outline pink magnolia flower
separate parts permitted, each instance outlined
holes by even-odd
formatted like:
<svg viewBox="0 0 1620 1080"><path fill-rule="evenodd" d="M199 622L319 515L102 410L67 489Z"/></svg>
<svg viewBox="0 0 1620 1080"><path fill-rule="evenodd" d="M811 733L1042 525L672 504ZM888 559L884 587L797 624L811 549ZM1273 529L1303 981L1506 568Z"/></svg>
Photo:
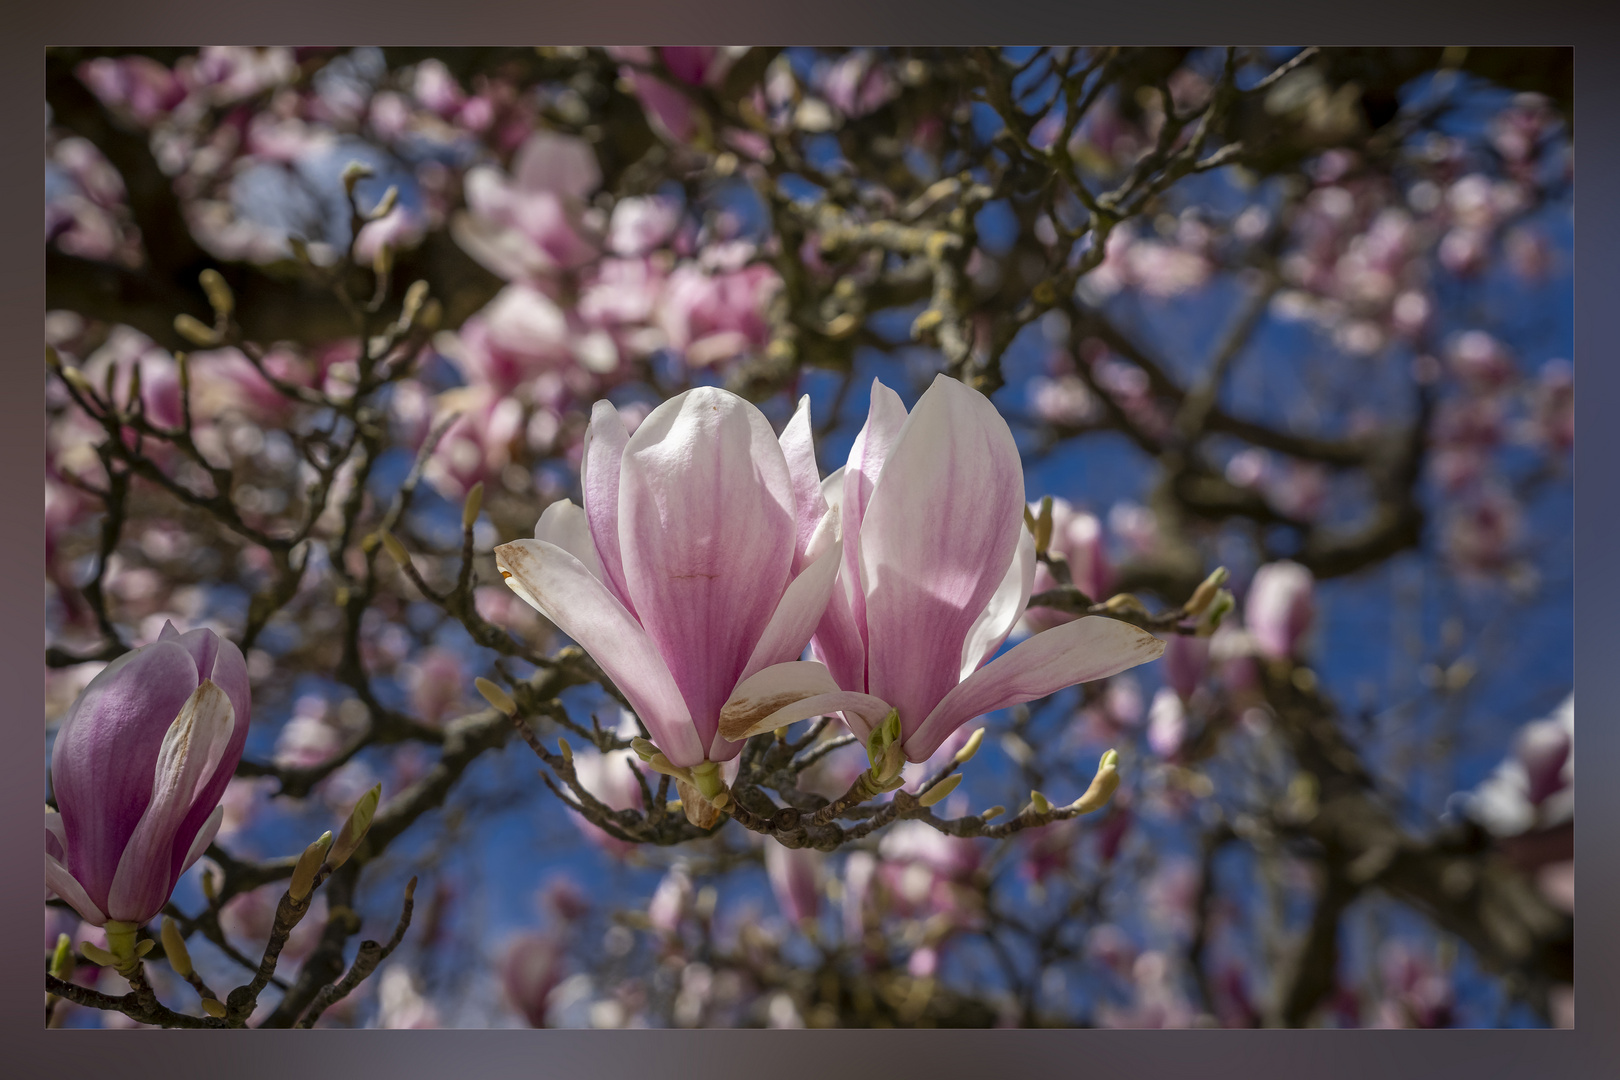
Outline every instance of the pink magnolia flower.
<svg viewBox="0 0 1620 1080"><path fill-rule="evenodd" d="M823 857L822 853L812 848L789 849L772 840L766 840L764 858L768 879L784 915L793 923L800 924L815 919L820 904L820 881Z"/></svg>
<svg viewBox="0 0 1620 1080"><path fill-rule="evenodd" d="M470 383L489 386L505 395L542 372L574 363L575 355L569 319L557 302L541 290L524 282L504 287L486 307L466 321L455 336L455 346L447 351L450 359ZM618 365L616 354L608 368Z"/></svg>
<svg viewBox="0 0 1620 1080"><path fill-rule="evenodd" d="M1283 560L1263 566L1255 573L1246 603L1246 626L1261 655L1279 660L1291 658L1314 618L1314 579L1309 570L1294 562Z"/></svg>
<svg viewBox="0 0 1620 1080"><path fill-rule="evenodd" d="M554 936L529 932L514 938L506 947L500 966L503 989L508 1002L521 1014L532 1028L545 1028L550 994L560 982L563 974L563 947Z"/></svg>
<svg viewBox="0 0 1620 1080"><path fill-rule="evenodd" d="M1090 616L1036 635L987 665L1017 622L1030 595L1036 564L1033 538L1023 524L1024 484L1019 453L1005 421L983 395L941 374L908 416L897 394L874 380L871 411L845 466L822 486L822 496L839 507L844 542L842 588L834 591L814 641L818 663L806 662L754 677L738 688L735 732L750 734L837 710L863 740L892 710L898 711L905 758L923 762L956 730L975 717L1121 671L1159 656L1165 645L1152 635L1121 621Z"/></svg>
<svg viewBox="0 0 1620 1080"><path fill-rule="evenodd" d="M607 49L610 56L621 62L620 73L641 103L654 130L670 141L685 142L699 129L699 116L696 102L686 87L714 86L722 79L741 50L716 47L659 47L656 55L674 81L668 80L631 65L654 66L653 50L643 47L617 47Z"/></svg>
<svg viewBox="0 0 1620 1080"><path fill-rule="evenodd" d="M496 547L497 564L509 586L590 653L626 695L662 751L677 768L731 760L742 747L718 734L721 712L740 685L800 656L832 595L841 556L836 515L825 511L811 445L808 397L803 400L779 441L759 409L730 392L701 386L659 404L630 436L612 404L598 401L591 417L581 468L584 508L564 499L546 508L533 538Z"/></svg>
<svg viewBox="0 0 1620 1080"><path fill-rule="evenodd" d="M1156 694L1149 709L1147 740L1153 751L1162 758L1173 760L1179 753L1188 733L1188 721L1185 704L1175 690L1169 687L1163 687Z"/></svg>
<svg viewBox="0 0 1620 1080"><path fill-rule="evenodd" d="M670 347L682 353L687 363L696 367L711 366L764 346L769 339L770 326L765 309L782 283L775 269L763 262L709 272L694 263L684 263L671 273L660 301L658 320Z"/></svg>
<svg viewBox="0 0 1620 1080"><path fill-rule="evenodd" d="M597 248L584 224L584 200L601 185L602 177L594 150L584 140L540 130L529 137L516 154L510 177L490 165L478 166L467 172L464 187L468 211L452 218L451 233L467 253L500 277L516 281L579 267L597 256Z"/></svg>
<svg viewBox="0 0 1620 1080"><path fill-rule="evenodd" d="M689 872L682 863L678 862L669 869L656 887L647 909L648 919L653 928L665 934L675 933L692 904L695 891Z"/></svg>
<svg viewBox="0 0 1620 1080"><path fill-rule="evenodd" d="M1176 634L1170 638L1163 656L1166 682L1184 702L1189 700L1197 690L1206 672L1210 653L1211 638Z"/></svg>
<svg viewBox="0 0 1620 1080"><path fill-rule="evenodd" d="M453 717L465 698L467 678L461 661L454 651L435 645L426 650L410 663L402 673L409 692L414 714L430 724L440 725Z"/></svg>
<svg viewBox="0 0 1620 1080"><path fill-rule="evenodd" d="M246 665L239 648L206 629L181 634L167 623L158 640L113 660L87 687L61 724L52 753L52 782L60 813L47 813L46 884L94 926L116 921L143 925L163 907L178 880L210 844L223 817L219 802L242 754L249 722L249 686Z"/></svg>
<svg viewBox="0 0 1620 1080"><path fill-rule="evenodd" d="M615 204L609 222L607 246L614 254L627 257L643 256L662 246L673 234L681 219L682 207L678 199L666 194L622 198Z"/></svg>
<svg viewBox="0 0 1620 1080"><path fill-rule="evenodd" d="M580 783L605 805L615 810L641 809L643 799L640 785L636 778L638 758L632 750L616 750L605 754L593 748L582 748L574 753L575 770ZM581 815L575 814L575 820L586 837L610 853L622 857L636 847L611 835ZM626 711L617 733L624 738L634 737L637 733L634 716Z"/></svg>
<svg viewBox="0 0 1620 1080"><path fill-rule="evenodd" d="M1054 497L1052 510L1053 528L1049 549L1067 559L1073 584L1094 601L1105 600L1110 590L1112 570L1107 554L1102 522L1094 515L1076 508L1064 499ZM1028 628L1036 632L1073 621L1076 615L1038 607L1025 610L1024 621ZM1032 595L1044 592L1056 587L1058 583L1044 564L1037 564L1031 588ZM1030 512L1039 514L1039 504L1030 504Z"/></svg>

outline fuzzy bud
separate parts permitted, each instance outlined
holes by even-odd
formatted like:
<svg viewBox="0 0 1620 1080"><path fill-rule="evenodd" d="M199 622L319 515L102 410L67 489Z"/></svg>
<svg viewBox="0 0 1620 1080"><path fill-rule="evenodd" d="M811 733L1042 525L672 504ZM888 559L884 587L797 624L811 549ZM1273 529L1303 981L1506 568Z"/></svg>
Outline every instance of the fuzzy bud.
<svg viewBox="0 0 1620 1080"><path fill-rule="evenodd" d="M1036 520L1033 532L1037 556L1045 554L1049 547L1053 531L1053 497L1049 495L1042 498L1040 506L1040 512Z"/></svg>
<svg viewBox="0 0 1620 1080"><path fill-rule="evenodd" d="M497 684L482 676L475 678L475 686L478 691L493 708L509 717L515 715L517 711L516 703L509 693Z"/></svg>
<svg viewBox="0 0 1620 1080"><path fill-rule="evenodd" d="M935 784L920 796L918 801L921 806L933 806L949 795L960 783L962 779L962 774L954 773Z"/></svg>
<svg viewBox="0 0 1620 1080"><path fill-rule="evenodd" d="M953 759L956 764L961 765L968 763L975 755L983 742L985 729L981 727L975 730L969 737L967 741L956 754Z"/></svg>
<svg viewBox="0 0 1620 1080"><path fill-rule="evenodd" d="M191 315L183 313L175 317L173 325L176 333L193 345L209 347L219 344L220 336L216 331Z"/></svg>
<svg viewBox="0 0 1620 1080"><path fill-rule="evenodd" d="M165 915L161 924L161 936L167 961L176 974L183 978L189 977L194 969L185 940L173 918Z"/></svg>
<svg viewBox="0 0 1620 1080"><path fill-rule="evenodd" d="M381 783L377 783L363 795L346 821L333 844L328 860L334 869L344 864L358 847L371 825L380 801Z"/></svg>
<svg viewBox="0 0 1620 1080"><path fill-rule="evenodd" d="M483 481L479 481L472 486L467 495L462 510L462 527L465 532L471 530L478 519L482 508L484 489Z"/></svg>
<svg viewBox="0 0 1620 1080"><path fill-rule="evenodd" d="M201 272L199 280L211 307L219 319L228 319L234 310L234 297L232 291L222 275L217 270L210 268Z"/></svg>
<svg viewBox="0 0 1620 1080"><path fill-rule="evenodd" d="M383 546L394 560L402 567L411 565L411 557L401 541L392 532L384 530L380 535Z"/></svg>
<svg viewBox="0 0 1620 1080"><path fill-rule="evenodd" d="M288 886L288 893L294 902L301 903L307 898L312 890L315 878L333 841L332 834L329 830L307 847L298 860Z"/></svg>
<svg viewBox="0 0 1620 1080"><path fill-rule="evenodd" d="M1215 598L1219 590L1231 576L1225 567L1221 566L1216 568L1197 588L1185 606L1185 610L1188 616L1197 616L1205 612Z"/></svg>

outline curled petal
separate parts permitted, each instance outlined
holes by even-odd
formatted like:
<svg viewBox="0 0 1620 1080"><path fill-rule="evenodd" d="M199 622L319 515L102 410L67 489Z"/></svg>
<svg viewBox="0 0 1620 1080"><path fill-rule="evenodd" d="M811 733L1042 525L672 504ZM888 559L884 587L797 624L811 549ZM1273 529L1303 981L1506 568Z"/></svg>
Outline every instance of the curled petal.
<svg viewBox="0 0 1620 1080"><path fill-rule="evenodd" d="M1001 646L1025 609L1031 594L1037 563L1034 538L1027 528L1021 527L1018 547L1013 561L988 605L970 630L964 645L960 678L965 679L990 658Z"/></svg>
<svg viewBox="0 0 1620 1080"><path fill-rule="evenodd" d="M89 923L99 926L105 923L108 917L91 899L84 888L59 861L46 854L46 883L48 888L66 902Z"/></svg>
<svg viewBox="0 0 1620 1080"><path fill-rule="evenodd" d="M583 507L602 571L601 578L632 615L636 612L625 585L619 538L619 491L622 459L628 436L621 417L611 403L604 400L595 403L584 439L581 467L581 479Z"/></svg>
<svg viewBox="0 0 1620 1080"><path fill-rule="evenodd" d="M722 715L721 731L725 737L738 740L812 717L842 711L847 724L862 737L883 720L889 710L887 703L868 695L838 690L822 665L807 661L794 661L765 669L740 685Z"/></svg>
<svg viewBox="0 0 1620 1080"><path fill-rule="evenodd" d="M695 765L704 759L704 749L677 687L650 637L602 582L592 576L579 560L555 545L534 539L501 545L495 549L496 562L511 589L586 650L625 695L669 759L678 766Z"/></svg>
<svg viewBox="0 0 1620 1080"><path fill-rule="evenodd" d="M555 545L573 555L597 580L603 580L603 571L584 510L570 500L564 499L548 505L535 526L534 539Z"/></svg>
<svg viewBox="0 0 1620 1080"><path fill-rule="evenodd" d="M843 477L841 509L845 539L845 577L850 596L849 605L854 624L863 642L868 640L865 612L864 578L860 557L860 536L865 513L878 477L907 419L904 404L895 392L874 378L868 417L852 446L846 466L840 471Z"/></svg>
<svg viewBox="0 0 1620 1080"><path fill-rule="evenodd" d="M1093 615L1037 634L975 672L946 695L918 728L905 739L906 756L913 761L924 761L962 724L983 714L1039 698L1069 686L1104 678L1159 657L1166 644L1148 632L1118 620Z"/></svg>
<svg viewBox="0 0 1620 1080"><path fill-rule="evenodd" d="M764 668L796 659L802 654L824 613L834 588L841 561L841 543L834 541L790 583L758 642L743 672L743 681Z"/></svg>
<svg viewBox="0 0 1620 1080"><path fill-rule="evenodd" d="M809 559L807 549L815 530L827 511L827 501L823 496L812 436L809 396L804 394L779 440L792 480L796 508L797 540L793 572L798 573Z"/></svg>
<svg viewBox="0 0 1620 1080"><path fill-rule="evenodd" d="M187 871L204 854L215 838L222 823L224 814L224 805L217 805L212 811L197 834L186 853L179 869L176 879Z"/></svg>
<svg viewBox="0 0 1620 1080"><path fill-rule="evenodd" d="M751 675L738 684L720 714L719 730L722 736L734 740L756 733L755 727L760 721L793 702L816 695L837 692L838 688L823 665L810 661L791 660L767 667Z"/></svg>

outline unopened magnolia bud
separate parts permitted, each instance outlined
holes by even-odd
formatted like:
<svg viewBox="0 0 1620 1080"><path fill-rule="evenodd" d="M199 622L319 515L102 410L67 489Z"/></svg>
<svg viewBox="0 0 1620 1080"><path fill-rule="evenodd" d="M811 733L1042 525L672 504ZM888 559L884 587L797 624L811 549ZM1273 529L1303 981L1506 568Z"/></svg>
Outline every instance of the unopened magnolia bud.
<svg viewBox="0 0 1620 1080"><path fill-rule="evenodd" d="M174 329L178 334L192 344L206 347L219 344L220 338L215 330L189 314L180 314L174 318Z"/></svg>
<svg viewBox="0 0 1620 1080"><path fill-rule="evenodd" d="M1049 495L1042 498L1039 513L1033 531L1037 555L1044 554L1048 549L1051 540L1053 528L1053 498Z"/></svg>
<svg viewBox="0 0 1620 1080"><path fill-rule="evenodd" d="M209 268L201 272L199 280L209 302L217 317L224 319L230 316L234 307L234 296L223 276L215 269Z"/></svg>
<svg viewBox="0 0 1620 1080"><path fill-rule="evenodd" d="M566 738L559 737L559 751L565 762L572 764L573 760L573 753L571 747Z"/></svg>
<svg viewBox="0 0 1620 1080"><path fill-rule="evenodd" d="M423 305L420 313L415 321L417 325L430 332L436 330L442 321L443 313L443 306L437 298L429 298Z"/></svg>
<svg viewBox="0 0 1620 1080"><path fill-rule="evenodd" d="M51 963L50 970L51 974L64 981L71 977L74 966L71 936L62 932L58 937Z"/></svg>
<svg viewBox="0 0 1620 1080"><path fill-rule="evenodd" d="M497 684L482 676L475 678L475 686L478 691L492 707L508 716L514 716L517 711L516 703L509 693Z"/></svg>
<svg viewBox="0 0 1620 1080"><path fill-rule="evenodd" d="M205 896L211 906L217 905L218 900L218 887L219 883L217 874L213 867L208 866L203 869L201 877L201 886Z"/></svg>
<svg viewBox="0 0 1620 1080"><path fill-rule="evenodd" d="M464 531L471 530L479 517L482 506L484 490L483 482L479 481L472 486L467 495L462 510L462 526Z"/></svg>
<svg viewBox="0 0 1620 1080"><path fill-rule="evenodd" d="M372 269L375 276L379 278L387 278L391 273L393 266L393 258L394 254L392 245L385 243L378 245L372 259Z"/></svg>
<svg viewBox="0 0 1620 1080"><path fill-rule="evenodd" d="M899 745L901 730L899 715L897 709L891 709L883 723L873 728L867 739L867 750L872 777L881 783L897 776L904 763L903 751Z"/></svg>
<svg viewBox="0 0 1620 1080"><path fill-rule="evenodd" d="M1198 635L1204 637L1212 636L1221 624L1225 616L1235 609L1235 598L1231 592L1223 588L1218 590L1208 608L1203 614L1198 625Z"/></svg>
<svg viewBox="0 0 1620 1080"><path fill-rule="evenodd" d="M410 565L411 557L402 543L392 532L384 530L380 533L382 544L389 554L399 565L404 566Z"/></svg>
<svg viewBox="0 0 1620 1080"><path fill-rule="evenodd" d="M332 834L329 830L307 847L298 860L289 883L288 892L293 901L300 903L312 892L314 880L333 842Z"/></svg>
<svg viewBox="0 0 1620 1080"><path fill-rule="evenodd" d="M408 287L403 300L401 320L406 326L415 323L429 294L429 287L427 282L423 280L417 280Z"/></svg>
<svg viewBox="0 0 1620 1080"><path fill-rule="evenodd" d="M1226 568L1222 566L1215 569L1197 588L1185 606L1186 613L1190 616L1201 615L1215 598L1217 592L1230 576Z"/></svg>
<svg viewBox="0 0 1620 1080"><path fill-rule="evenodd" d="M981 819L987 821L991 820L1005 812L1005 807L1000 805L995 805L985 810L979 815Z"/></svg>
<svg viewBox="0 0 1620 1080"><path fill-rule="evenodd" d="M1080 814L1089 813L1105 805L1118 787L1120 780L1118 769L1120 758L1117 751L1110 749L1103 754L1093 780L1085 793L1071 805L1070 809Z"/></svg>
<svg viewBox="0 0 1620 1080"><path fill-rule="evenodd" d="M377 783L363 795L338 834L327 860L334 869L344 864L358 847L371 825L380 800L381 784Z"/></svg>
<svg viewBox="0 0 1620 1080"><path fill-rule="evenodd" d="M918 802L923 806L931 806L941 801L953 791L960 784L963 774L955 773L938 782L920 796Z"/></svg>
<svg viewBox="0 0 1620 1080"><path fill-rule="evenodd" d="M1051 811L1051 804L1044 795L1038 790L1031 790L1031 807L1036 814L1045 814Z"/></svg>
<svg viewBox="0 0 1620 1080"><path fill-rule="evenodd" d="M165 915L161 924L161 936L167 961L176 974L183 978L189 977L193 969L192 963L185 940L173 918Z"/></svg>
<svg viewBox="0 0 1620 1080"><path fill-rule="evenodd" d="M64 366L60 368L60 375L67 384L81 394L92 398L96 397L94 389L82 372L76 368Z"/></svg>
<svg viewBox="0 0 1620 1080"><path fill-rule="evenodd" d="M966 764L974 757L983 741L985 728L978 728L970 735L967 741L954 757L954 762L959 765Z"/></svg>
<svg viewBox="0 0 1620 1080"><path fill-rule="evenodd" d="M1026 505L1023 511L1024 524L1033 537L1037 528L1037 519Z"/></svg>
<svg viewBox="0 0 1620 1080"><path fill-rule="evenodd" d="M148 938L137 943L134 948L134 955L139 958L143 957L150 953L156 944L154 940Z"/></svg>
<svg viewBox="0 0 1620 1080"><path fill-rule="evenodd" d="M1106 609L1113 613L1129 613L1146 614L1146 608L1135 595L1128 593L1120 593L1108 599L1105 605Z"/></svg>
<svg viewBox="0 0 1620 1080"><path fill-rule="evenodd" d="M375 221L387 216L394 208L397 203L399 191L397 186L391 185L384 193L382 197L369 215L369 219Z"/></svg>
<svg viewBox="0 0 1620 1080"><path fill-rule="evenodd" d="M217 1000L212 998L204 998L201 1002L202 1009L210 1016L216 1018L224 1018L228 1011L225 1005Z"/></svg>
<svg viewBox="0 0 1620 1080"><path fill-rule="evenodd" d="M344 169L341 175L342 182L347 193L352 195L357 184L362 179L376 175L370 167L359 161L352 161Z"/></svg>

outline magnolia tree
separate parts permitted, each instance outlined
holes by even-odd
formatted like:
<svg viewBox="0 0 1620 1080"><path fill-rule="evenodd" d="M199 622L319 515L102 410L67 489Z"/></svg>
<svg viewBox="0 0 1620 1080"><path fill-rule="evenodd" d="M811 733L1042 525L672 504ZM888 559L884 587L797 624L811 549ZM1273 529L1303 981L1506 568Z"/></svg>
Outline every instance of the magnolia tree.
<svg viewBox="0 0 1620 1080"><path fill-rule="evenodd" d="M48 53L46 1023L72 1026L1406 1026L1571 1024L1573 1015L1571 75L1568 49L268 49L230 48Z"/></svg>

